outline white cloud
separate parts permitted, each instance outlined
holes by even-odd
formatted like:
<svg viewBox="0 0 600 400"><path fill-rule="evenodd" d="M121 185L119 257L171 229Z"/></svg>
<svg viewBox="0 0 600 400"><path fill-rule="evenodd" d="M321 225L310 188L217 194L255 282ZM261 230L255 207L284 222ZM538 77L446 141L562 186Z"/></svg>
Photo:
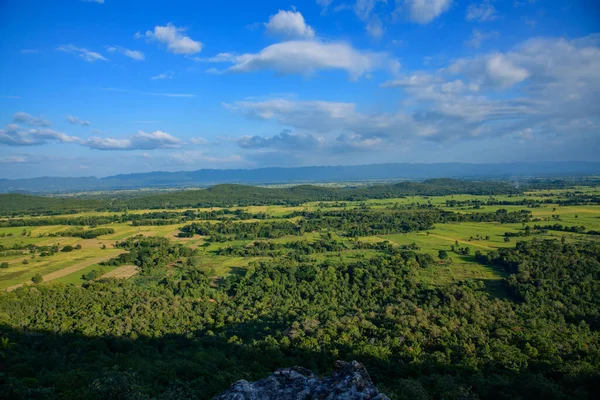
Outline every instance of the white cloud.
<svg viewBox="0 0 600 400"><path fill-rule="evenodd" d="M71 124L76 124L84 126L90 126L91 124L89 121L80 119L80 118L72 116L67 116L67 121Z"/></svg>
<svg viewBox="0 0 600 400"><path fill-rule="evenodd" d="M493 55L487 59L486 67L490 78L505 87L511 86L528 78L531 75L527 69L517 66L503 55L498 53Z"/></svg>
<svg viewBox="0 0 600 400"><path fill-rule="evenodd" d="M173 79L175 75L173 72L168 71L151 77L151 78L149 79L154 80Z"/></svg>
<svg viewBox="0 0 600 400"><path fill-rule="evenodd" d="M104 0L80 0L83 2L91 2L99 4L104 4Z"/></svg>
<svg viewBox="0 0 600 400"><path fill-rule="evenodd" d="M96 52L90 51L84 48L80 48L70 44L68 45L62 45L57 48L58 51L60 51L77 55L84 60L88 62L94 62L100 60L105 61L109 61L105 57L100 54Z"/></svg>
<svg viewBox="0 0 600 400"><path fill-rule="evenodd" d="M277 14L270 16L269 21L264 24L268 34L290 38L313 38L315 35L314 29L307 25L304 18L300 12L294 10L290 11L279 10Z"/></svg>
<svg viewBox="0 0 600 400"><path fill-rule="evenodd" d="M572 40L549 38L538 38L527 41L504 53L495 52L458 60L448 67L430 72L419 72L386 82L382 86L403 90L405 97L395 112L366 112L359 110L355 103L311 100L304 101L282 98L262 100L253 99L225 104L228 109L250 118L270 121L280 124L283 128L296 129L300 133L267 137L242 137L237 144L256 153L267 146L282 155L286 144L302 138L319 138L312 148L324 152L361 151L401 148L406 141L424 141L431 142L506 138L518 141L544 137L561 138L567 143L573 135L592 137L600 131L600 53L600 35L591 35L584 38Z"/></svg>
<svg viewBox="0 0 600 400"><path fill-rule="evenodd" d="M187 29L177 27L170 23L165 26L155 26L154 31L146 31L145 36L149 40L155 40L167 45L167 50L172 53L177 54L195 54L201 52L203 45L200 41L193 41L190 37L185 35L184 33ZM141 37L141 34L136 33L136 37Z"/></svg>
<svg viewBox="0 0 600 400"><path fill-rule="evenodd" d="M182 141L165 132L157 131L150 133L139 131L138 133L129 138L121 139L94 137L92 137L86 140L81 144L84 146L99 150L151 150L165 148L177 148Z"/></svg>
<svg viewBox="0 0 600 400"><path fill-rule="evenodd" d="M131 50L120 46L110 46L107 50L108 52L113 53L118 52L132 59L139 61L143 61L145 58L145 56L143 52L135 50Z"/></svg>
<svg viewBox="0 0 600 400"><path fill-rule="evenodd" d="M481 21L485 21L492 20L496 18L496 10L490 0L484 0L478 5L473 3L468 6L467 10L466 19L470 21L472 20Z"/></svg>
<svg viewBox="0 0 600 400"><path fill-rule="evenodd" d="M416 73L409 76L394 80L387 81L382 84L381 83L381 87L399 87L424 86L433 83L436 79L433 75L424 73Z"/></svg>
<svg viewBox="0 0 600 400"><path fill-rule="evenodd" d="M201 137L192 137L190 140L191 143L197 145L204 145L208 143L208 142L205 138Z"/></svg>
<svg viewBox="0 0 600 400"><path fill-rule="evenodd" d="M414 22L422 24L427 24L448 10L452 4L452 0L405 0L404 3L405 7L408 8L409 18Z"/></svg>
<svg viewBox="0 0 600 400"><path fill-rule="evenodd" d="M308 41L287 41L271 45L257 53L251 54L250 53L236 56L229 53L221 53L216 58L209 61L220 62L230 62L234 64L225 71L232 72L252 72L264 70L272 70L279 74L295 74L310 75L319 70L337 69L346 71L352 78L356 79L376 69L388 69L395 73L399 67L398 61L390 57L387 53L367 52L360 51L345 43L327 43L306 40Z"/></svg>
<svg viewBox="0 0 600 400"><path fill-rule="evenodd" d="M11 146L28 146L45 144L48 141L55 141L65 143L81 143L80 139L74 136L70 136L64 133L47 128L40 128L26 129L21 127L17 124L10 124L4 129L0 129L0 144Z"/></svg>
<svg viewBox="0 0 600 400"><path fill-rule="evenodd" d="M19 126L14 126L14 124L10 124L13 126L9 126L4 129L0 129L0 144L11 146L24 146L41 144L40 140L36 140L28 135L26 131L22 130Z"/></svg>
<svg viewBox="0 0 600 400"><path fill-rule="evenodd" d="M486 40L497 37L499 36L498 32L490 32L486 33L476 29L473 29L471 37L467 41L463 42L468 46L476 48L479 48L482 43Z"/></svg>
<svg viewBox="0 0 600 400"><path fill-rule="evenodd" d="M64 133L53 130L51 129L44 128L40 129L32 129L28 131L28 134L36 138L43 140L49 140L56 141L64 143L80 143L81 139L77 137L68 135Z"/></svg>
<svg viewBox="0 0 600 400"><path fill-rule="evenodd" d="M47 127L52 125L51 121L38 117L36 117L24 112L16 112L13 117L13 121L17 123L24 123L31 126L40 126Z"/></svg>

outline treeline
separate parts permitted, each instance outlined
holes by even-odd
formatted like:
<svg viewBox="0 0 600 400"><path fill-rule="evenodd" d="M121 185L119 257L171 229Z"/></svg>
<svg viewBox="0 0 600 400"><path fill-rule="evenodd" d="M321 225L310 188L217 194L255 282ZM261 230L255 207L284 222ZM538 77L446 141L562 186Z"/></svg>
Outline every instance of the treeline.
<svg viewBox="0 0 600 400"><path fill-rule="evenodd" d="M546 199L542 201L533 199L525 199L510 201L512 200L499 200L492 198L485 200L474 199L464 200L460 200L448 199L445 203L446 207L462 207L467 206L477 208L481 208L481 206L495 206L499 205L502 206L513 205L522 206L530 208L539 208L543 204L552 204L555 200L551 198Z"/></svg>
<svg viewBox="0 0 600 400"><path fill-rule="evenodd" d="M233 210L229 209L221 209L208 211L188 210L182 212L166 211L143 213L125 213L118 215L95 216L63 217L16 218L0 220L0 227L43 226L59 225L82 226L95 226L116 223L131 222L133 226L156 225L163 225L174 224L198 219L203 220L211 220L230 219L234 220L255 219L264 219L269 218L267 214L262 212L256 213L250 213L240 209Z"/></svg>
<svg viewBox="0 0 600 400"><path fill-rule="evenodd" d="M523 191L506 182L485 181L477 182L447 179L434 179L421 182L407 182L357 187L336 188L306 185L300 185L287 188L269 188L227 184L214 186L208 189L196 190L182 190L165 193L133 197L93 198L67 198L32 196L17 194L0 194L0 214L9 216L23 214L42 215L47 214L76 212L84 210L113 211L122 211L136 209L157 209L246 206L255 205L298 205L310 201L352 201L391 198L410 195L421 195L432 196L456 194L490 195L505 194L519 194Z"/></svg>
<svg viewBox="0 0 600 400"><path fill-rule="evenodd" d="M288 218L302 217L294 221L236 222L231 221L214 223L206 222L195 222L180 228L179 237L191 237L195 235L208 236L210 241L221 242L231 240L242 240L259 238L270 239L277 238L288 235L302 235L307 232L313 232L323 230L332 230L349 237L353 237L402 233L432 229L435 223L466 222L485 222L522 223L531 221L531 212L524 210L511 212L501 209L493 213L456 213L431 207L426 209L406 210L364 210L358 209L318 211L296 211L287 215Z"/></svg>
<svg viewBox="0 0 600 400"><path fill-rule="evenodd" d="M48 234L49 237L59 236L68 237L79 237L83 239L90 239L95 238L102 235L112 234L115 232L113 228L98 228L90 229L76 228L72 228L67 230Z"/></svg>
<svg viewBox="0 0 600 400"><path fill-rule="evenodd" d="M445 399L514 399L518 398L577 399L594 398L599 389L600 353L599 315L600 243L567 244L537 240L482 256L506 270L507 297L496 298L486 292L484 282L470 281L433 287L419 283L414 268L423 268L416 254L382 252L379 256L351 262L306 263L284 258L252 264L245 275L233 274L216 282L207 270L199 268L198 255L161 239L135 238L120 244L131 253L121 261L141 266L142 274L127 281L105 280L87 283L82 287L59 285L36 285L0 295L0 319L2 370L0 377L0 397L40 399L58 398L123 399L208 399L239 379L258 380L281 366L300 365L325 373L336 359L363 361L379 388L392 398Z"/></svg>

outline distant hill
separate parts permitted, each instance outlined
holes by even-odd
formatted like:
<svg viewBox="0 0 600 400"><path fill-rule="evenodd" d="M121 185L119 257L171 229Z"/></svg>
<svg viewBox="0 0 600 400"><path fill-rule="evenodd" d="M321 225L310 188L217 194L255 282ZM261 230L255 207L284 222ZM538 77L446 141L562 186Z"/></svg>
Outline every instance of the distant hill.
<svg viewBox="0 0 600 400"><path fill-rule="evenodd" d="M391 184L378 184L370 186L364 185L356 187L328 187L309 185L300 185L283 188L272 188L232 184L220 184L207 189L166 191L158 194L147 194L140 192L135 196L71 196L63 197L57 196L29 195L13 193L0 194L0 215L17 215L25 213L30 215L74 213L87 210L99 210L122 211L130 209L165 209L195 207L221 207L263 205L297 205L310 201L355 201L371 199L381 199L420 194L425 195L471 194L480 195L513 194L520 193L524 188L516 188L514 184L498 181L468 181L440 178L417 182L407 181ZM556 187L556 183L552 183L552 187Z"/></svg>
<svg viewBox="0 0 600 400"><path fill-rule="evenodd" d="M282 168L238 169L203 169L195 171L159 172L124 174L101 178L93 177L45 177L26 179L0 179L0 193L19 192L45 192L50 193L148 188L170 188L205 187L224 183L257 184L341 182L350 182L374 180L422 180L434 178L477 179L518 179L534 177L571 177L596 175L600 174L600 163L584 162L568 162L552 163L539 163L474 164L458 163L444 163L422 164L398 163L349 166L325 166Z"/></svg>

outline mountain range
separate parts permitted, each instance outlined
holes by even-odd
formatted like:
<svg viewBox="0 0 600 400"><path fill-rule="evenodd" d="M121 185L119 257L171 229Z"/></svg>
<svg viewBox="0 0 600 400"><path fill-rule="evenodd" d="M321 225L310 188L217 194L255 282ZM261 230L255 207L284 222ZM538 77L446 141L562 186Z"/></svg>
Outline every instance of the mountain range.
<svg viewBox="0 0 600 400"><path fill-rule="evenodd" d="M564 177L576 177L596 175L600 174L600 162L540 162L538 163L508 163L486 164L450 163L396 163L347 166L318 166L285 168L277 167L254 169L204 169L193 171L161 172L122 174L100 178L94 177L44 177L24 179L0 179L0 193L19 192L45 192L50 193L151 188L157 189L174 188L205 187L223 183L262 184L345 182L355 182L375 180L391 181L410 180L421 180L435 178L479 179L502 179L515 180L531 178Z"/></svg>

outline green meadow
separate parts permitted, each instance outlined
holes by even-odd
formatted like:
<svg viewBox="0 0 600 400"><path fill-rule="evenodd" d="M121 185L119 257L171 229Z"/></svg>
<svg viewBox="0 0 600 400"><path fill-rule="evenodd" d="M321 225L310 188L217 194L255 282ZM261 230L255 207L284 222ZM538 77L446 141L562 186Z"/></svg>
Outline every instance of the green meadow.
<svg viewBox="0 0 600 400"><path fill-rule="evenodd" d="M186 223L150 226L133 226L130 221L101 226L111 228L115 232L92 239L52 235L72 228L66 225L11 227L0 228L0 243L4 250L0 252L0 263L8 263L8 268L0 269L0 288L7 288L18 284L29 283L34 275L48 276L52 281L70 284L83 284L81 276L95 269L106 273L115 268L97 264L119 254L121 250L114 247L116 243L136 235L165 237L189 247L201 249L201 267L211 271L220 276L243 270L250 262L264 260L266 257L231 257L215 254L223 247L248 246L254 240L229 240L225 242L207 242L205 237L195 235L190 238L178 237L179 229ZM309 212L364 208L383 211L414 207L434 207L460 213L494 213L501 208L510 212L524 210L531 211L533 219L540 219L527 225L559 223L566 226L584 226L586 230L600 230L600 205L559 205L555 203L574 193L598 194L600 189L587 187L562 190L542 190L516 195L482 196L460 194L445 196L411 196L350 202L309 202L295 206L271 205L233 207L229 210L243 210L249 213L266 213L269 220L278 221L286 220L295 221L302 217L287 217L290 213L304 211ZM512 247L518 240L530 240L534 237L563 239L567 241L600 240L598 236L556 231L525 237L512 237L506 242L505 232L522 232L525 224L503 224L496 222L437 223L432 230L360 237L359 241L370 242L387 241L395 246L416 245L420 252L429 254L437 259L440 250L448 251L449 258L435 269L420 269L418 275L424 283L436 285L467 279L478 279L491 282L503 278L502 274L492 267L478 264L474 256L475 251L487 252L502 247ZM377 252L372 250L346 250L339 252L312 254L314 260L346 261L377 256ZM24 251L10 250L16 246L22 248L29 245L42 246L56 246L61 250L64 246L81 247L70 252L59 251L44 257ZM476 206L461 203L467 202L509 201L536 200L547 201L551 203L544 203L532 208L522 205L484 205ZM310 232L300 236L286 236L268 240L279 244L298 241L314 242L321 239L321 232ZM67 218L119 215L123 213L86 211L79 213L62 215ZM131 215L162 211L183 212L189 209L149 210L130 210ZM453 246L470 248L470 255L461 255L451 252ZM350 239L331 231L336 240L349 243ZM197 211L221 210L217 207L193 209ZM260 221L255 219L246 219L234 223L248 223ZM463 202L452 207L447 205L448 201Z"/></svg>

